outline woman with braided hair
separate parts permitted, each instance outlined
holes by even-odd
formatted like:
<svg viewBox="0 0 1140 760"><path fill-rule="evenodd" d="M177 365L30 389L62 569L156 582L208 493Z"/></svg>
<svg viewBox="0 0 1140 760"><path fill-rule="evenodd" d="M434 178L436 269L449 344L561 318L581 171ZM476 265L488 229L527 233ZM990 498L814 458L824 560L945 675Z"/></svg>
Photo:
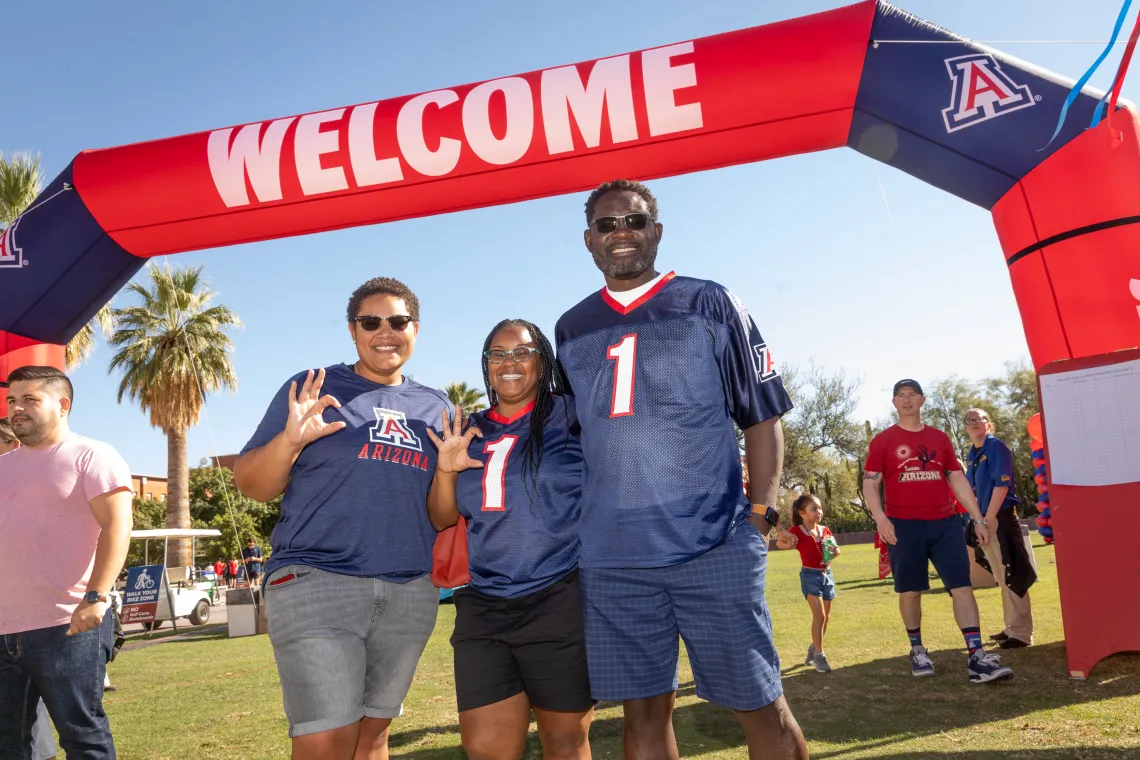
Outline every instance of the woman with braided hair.
<svg viewBox="0 0 1140 760"><path fill-rule="evenodd" d="M577 573L579 549L577 527L583 467L575 413L564 375L547 338L534 324L521 320L504 320L494 327L485 342L482 363L490 409L472 416L466 430L459 408L452 421L442 418L443 439L428 431L440 454L428 502L429 518L438 531L455 524L461 512L467 521L470 585L455 592L456 622L452 638L460 726L464 750L472 760L517 760L523 753L532 708L535 714L545 758L590 759L588 732L593 713L588 677Z"/></svg>

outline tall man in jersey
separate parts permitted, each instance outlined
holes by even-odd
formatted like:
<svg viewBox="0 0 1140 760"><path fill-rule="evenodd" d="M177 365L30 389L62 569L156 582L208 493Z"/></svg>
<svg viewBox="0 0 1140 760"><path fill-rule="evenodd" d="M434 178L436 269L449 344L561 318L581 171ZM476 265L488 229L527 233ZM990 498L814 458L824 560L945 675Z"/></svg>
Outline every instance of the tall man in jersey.
<svg viewBox="0 0 1140 760"><path fill-rule="evenodd" d="M920 384L911 378L895 383L892 400L899 420L871 440L865 468L863 493L880 535L888 545L895 590L899 597L899 610L909 638L912 676L934 676L934 666L921 642L921 592L929 589L928 561L932 561L953 601L953 611L969 653L967 672L971 683L985 683L1013 676L1010 667L1001 665L999 656L987 654L982 647L978 609L971 583L964 527L957 515L950 491L967 511L974 524L979 542L984 545L992 538L948 435L921 422L921 412L925 400ZM885 512L877 485L884 483L886 505Z"/></svg>
<svg viewBox="0 0 1140 760"><path fill-rule="evenodd" d="M718 283L659 273L654 266L663 229L654 195L641 183L619 179L599 186L587 199L584 241L606 283L562 316L555 329L558 352L577 402L587 474L581 502L579 566L592 697L624 703L624 757L659 760L679 757L671 721L677 686L678 636L685 640L699 697L731 708L744 729L751 758L807 758L806 742L782 694L779 665L764 595L768 532L780 522L773 508L783 457L780 416L792 407L765 344L742 303ZM744 494L734 422L744 431L753 505Z"/></svg>

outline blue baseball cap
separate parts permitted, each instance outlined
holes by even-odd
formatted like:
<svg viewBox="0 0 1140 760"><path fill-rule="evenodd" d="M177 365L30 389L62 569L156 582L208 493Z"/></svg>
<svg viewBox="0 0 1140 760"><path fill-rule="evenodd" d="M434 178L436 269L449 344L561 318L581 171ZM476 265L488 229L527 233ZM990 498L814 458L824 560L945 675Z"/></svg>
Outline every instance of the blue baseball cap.
<svg viewBox="0 0 1140 760"><path fill-rule="evenodd" d="M903 379L895 383L892 396L898 395L900 390L905 387L911 387L919 396L924 396L923 390L918 382L913 379Z"/></svg>

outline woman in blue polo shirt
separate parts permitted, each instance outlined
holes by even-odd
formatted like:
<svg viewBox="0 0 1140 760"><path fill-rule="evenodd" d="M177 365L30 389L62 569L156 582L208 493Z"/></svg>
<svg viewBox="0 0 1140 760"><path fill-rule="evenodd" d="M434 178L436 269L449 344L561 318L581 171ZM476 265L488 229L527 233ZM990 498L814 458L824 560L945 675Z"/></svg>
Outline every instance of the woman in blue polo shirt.
<svg viewBox="0 0 1140 760"><path fill-rule="evenodd" d="M577 533L583 462L572 398L565 394L565 379L548 340L534 324L519 320L506 320L495 326L484 344L483 370L491 409L474 415L465 433L459 415L451 425L443 419L444 441L428 433L439 449L439 469L427 503L432 522L439 530L456 523L460 512L467 519L470 585L455 592L456 622L452 640L462 745L471 759L518 758L523 754L532 708L546 757L589 759L588 732L593 710L588 677L577 572L579 545Z"/></svg>
<svg viewBox="0 0 1140 760"><path fill-rule="evenodd" d="M283 494L281 518L273 530L264 586L268 630L278 667L295 760L385 756L390 722L399 715L419 657L434 627L439 596L428 577L436 532L426 516L427 493L436 467L436 452L426 436L430 425L438 423L449 407L445 396L404 376L401 370L412 354L419 326L419 300L405 284L390 278L373 278L356 290L348 301L347 319L358 360L296 375L279 390L235 466L235 483L245 495L263 502Z"/></svg>
<svg viewBox="0 0 1140 760"><path fill-rule="evenodd" d="M1028 557L1004 557L1002 546L1007 546L1006 551L1021 554L1023 543L1021 528L1016 515L1016 506L1020 503L1015 489L1012 454L1005 443L993 435L993 426L986 412L976 408L968 411L965 418L967 430L973 444L968 454L966 475L974 491L978 505L986 520L993 538L982 549L1001 590L1005 626L1003 631L990 637L1002 648L1020 648L1032 644L1033 628L1031 604L1028 589L1021 597L1007 586L1004 569L1013 560L1028 563Z"/></svg>

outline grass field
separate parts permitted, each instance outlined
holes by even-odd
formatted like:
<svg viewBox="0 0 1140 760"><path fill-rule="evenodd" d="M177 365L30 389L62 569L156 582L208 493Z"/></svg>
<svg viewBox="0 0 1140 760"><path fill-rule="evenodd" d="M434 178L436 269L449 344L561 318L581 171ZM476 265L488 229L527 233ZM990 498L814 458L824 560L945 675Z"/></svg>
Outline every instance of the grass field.
<svg viewBox="0 0 1140 760"><path fill-rule="evenodd" d="M1042 578L1032 591L1037 630L1035 646L1003 655L1016 671L1015 680L984 686L968 684L961 636L953 622L948 595L935 591L924 597L924 640L939 671L935 679L913 679L904 658L907 645L889 580L878 581L873 547L852 545L834 565L838 588L826 650L835 671L825 675L799 665L810 638L810 613L799 592L797 552L774 552L770 557L768 588L788 700L809 741L813 758L1002 759L1064 760L1088 758L1140 758L1140 655L1118 655L1098 665L1086 682L1067 679L1053 549L1035 547ZM110 669L119 691L107 694L105 702L122 760L288 758L289 740L271 648L267 636L227 640L219 633L125 651ZM437 760L461 758L448 638L455 618L452 606L444 605L406 702L404 717L393 723L392 757ZM743 734L729 712L696 699L687 662L683 657L675 726L682 757L746 759ZM602 703L590 734L595 758L620 758L621 706ZM985 635L1000 629L1001 613L997 588L978 592ZM525 758L542 757L533 731Z"/></svg>

